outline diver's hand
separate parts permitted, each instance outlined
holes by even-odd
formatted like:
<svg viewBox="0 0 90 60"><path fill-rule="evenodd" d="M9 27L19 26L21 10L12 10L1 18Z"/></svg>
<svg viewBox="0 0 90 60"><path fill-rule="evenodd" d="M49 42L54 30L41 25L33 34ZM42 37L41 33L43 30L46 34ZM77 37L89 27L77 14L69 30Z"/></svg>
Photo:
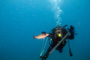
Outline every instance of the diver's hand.
<svg viewBox="0 0 90 60"><path fill-rule="evenodd" d="M74 29L74 28L71 24L70 26L70 30L73 31Z"/></svg>

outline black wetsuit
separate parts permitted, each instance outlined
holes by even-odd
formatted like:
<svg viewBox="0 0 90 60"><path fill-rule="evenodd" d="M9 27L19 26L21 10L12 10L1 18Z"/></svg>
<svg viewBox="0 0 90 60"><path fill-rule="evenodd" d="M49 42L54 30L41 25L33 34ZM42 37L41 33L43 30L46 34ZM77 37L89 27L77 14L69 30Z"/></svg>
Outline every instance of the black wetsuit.
<svg viewBox="0 0 90 60"><path fill-rule="evenodd" d="M43 57L42 60L45 60L49 55L49 53L56 45L67 33L67 31L64 27L62 30L62 37L59 37L55 38L55 32L54 34L55 29L56 28L52 29L53 32L49 34L48 38L49 37L51 37L52 41L52 42L48 49L46 53ZM68 37L67 35L67 37L56 49L60 52L62 52L63 47L66 45L67 41L66 39L74 39L74 31L73 33L74 27L72 26L71 25L69 30L70 34ZM73 29L70 31L70 30L72 27Z"/></svg>

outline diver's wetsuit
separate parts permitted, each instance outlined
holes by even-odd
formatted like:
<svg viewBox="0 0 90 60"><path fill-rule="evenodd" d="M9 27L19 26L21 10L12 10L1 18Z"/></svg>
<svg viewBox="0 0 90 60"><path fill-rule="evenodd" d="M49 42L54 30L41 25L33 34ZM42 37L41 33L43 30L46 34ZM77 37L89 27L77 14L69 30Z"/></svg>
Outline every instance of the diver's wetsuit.
<svg viewBox="0 0 90 60"><path fill-rule="evenodd" d="M49 53L56 45L67 33L67 31L64 27L62 30L62 37L59 37L55 38L55 32L54 34L55 29L55 27L52 31L54 32L50 33L48 37L51 37L52 41L52 43L49 47L47 51L43 57L42 56L42 60L46 60L46 59L49 55ZM73 32L74 28L73 26L70 26L69 33L70 31L70 35L68 36L67 37L56 49L57 50L60 52L62 52L63 47L66 45L67 41L66 39L74 39L74 30Z"/></svg>

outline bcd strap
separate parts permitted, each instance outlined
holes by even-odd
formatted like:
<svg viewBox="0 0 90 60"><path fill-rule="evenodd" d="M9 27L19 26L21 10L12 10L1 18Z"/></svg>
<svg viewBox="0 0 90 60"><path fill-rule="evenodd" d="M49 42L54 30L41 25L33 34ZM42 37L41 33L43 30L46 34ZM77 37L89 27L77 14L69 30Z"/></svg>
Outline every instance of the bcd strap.
<svg viewBox="0 0 90 60"><path fill-rule="evenodd" d="M49 55L61 44L66 38L69 34L69 32L67 32L67 33L57 44L49 53Z"/></svg>

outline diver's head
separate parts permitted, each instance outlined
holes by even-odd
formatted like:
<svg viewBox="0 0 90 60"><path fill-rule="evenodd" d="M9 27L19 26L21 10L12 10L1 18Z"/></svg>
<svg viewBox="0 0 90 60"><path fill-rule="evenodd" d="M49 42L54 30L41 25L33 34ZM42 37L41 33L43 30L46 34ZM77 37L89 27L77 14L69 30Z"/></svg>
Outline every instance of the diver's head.
<svg viewBox="0 0 90 60"><path fill-rule="evenodd" d="M62 27L61 26L57 26L55 29L55 37L62 37Z"/></svg>

